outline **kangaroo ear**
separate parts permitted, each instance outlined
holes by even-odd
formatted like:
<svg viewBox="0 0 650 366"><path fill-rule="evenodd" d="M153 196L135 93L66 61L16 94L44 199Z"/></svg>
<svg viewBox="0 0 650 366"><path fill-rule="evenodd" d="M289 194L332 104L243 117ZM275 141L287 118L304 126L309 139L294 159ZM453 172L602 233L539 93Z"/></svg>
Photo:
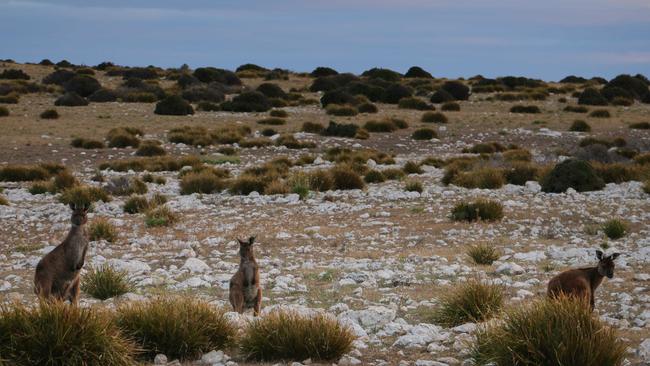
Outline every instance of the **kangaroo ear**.
<svg viewBox="0 0 650 366"><path fill-rule="evenodd" d="M620 253L614 253L611 255L611 259L614 260L620 256Z"/></svg>
<svg viewBox="0 0 650 366"><path fill-rule="evenodd" d="M598 260L602 260L603 256L603 252L600 250L596 250L596 256Z"/></svg>
<svg viewBox="0 0 650 366"><path fill-rule="evenodd" d="M249 245L252 245L254 242L256 237L255 236L251 236L249 239Z"/></svg>

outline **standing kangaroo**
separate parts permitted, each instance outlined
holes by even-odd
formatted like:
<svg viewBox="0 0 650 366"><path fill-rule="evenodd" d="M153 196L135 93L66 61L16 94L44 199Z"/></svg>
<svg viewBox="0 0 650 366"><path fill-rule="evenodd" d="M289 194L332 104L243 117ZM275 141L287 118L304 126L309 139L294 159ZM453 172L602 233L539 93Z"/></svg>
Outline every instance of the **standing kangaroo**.
<svg viewBox="0 0 650 366"><path fill-rule="evenodd" d="M233 276L230 281L229 290L229 300L235 311L241 314L246 310L252 308L254 309L254 315L257 316L260 310L262 297L262 290L260 286L259 273L259 269L255 259L252 246L256 237L250 237L247 242L237 239L240 245L240 264L238 270Z"/></svg>
<svg viewBox="0 0 650 366"><path fill-rule="evenodd" d="M593 311L595 303L594 295L595 291L601 283L604 277L613 278L614 266L614 260L621 254L615 253L609 256L604 256L603 251L597 250L596 255L599 261L597 266L568 270L561 273L552 278L548 284L548 297L555 297L563 294L584 299L589 299L591 312Z"/></svg>
<svg viewBox="0 0 650 366"><path fill-rule="evenodd" d="M84 264L89 241L85 226L87 222L87 204L80 207L70 204L72 211L71 221L72 225L70 230L63 242L42 258L37 265L34 280L36 295L43 299L68 300L74 305L78 304L80 271Z"/></svg>

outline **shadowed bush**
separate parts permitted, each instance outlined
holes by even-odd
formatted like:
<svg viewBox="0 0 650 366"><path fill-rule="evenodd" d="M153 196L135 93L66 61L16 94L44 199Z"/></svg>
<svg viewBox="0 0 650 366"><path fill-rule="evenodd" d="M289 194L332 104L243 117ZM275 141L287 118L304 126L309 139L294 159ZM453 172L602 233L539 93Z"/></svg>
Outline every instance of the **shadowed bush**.
<svg viewBox="0 0 650 366"><path fill-rule="evenodd" d="M574 120L572 124L569 129L569 131L576 132L590 132L591 130L591 126L586 122L582 120Z"/></svg>
<svg viewBox="0 0 650 366"><path fill-rule="evenodd" d="M365 186L364 182L360 176L352 167L345 165L339 165L330 169L330 173L333 181L333 188L338 190L342 190L363 189Z"/></svg>
<svg viewBox="0 0 650 366"><path fill-rule="evenodd" d="M443 111L460 111L461 109L460 104L459 104L455 102L444 102L446 103L442 104L441 109Z"/></svg>
<svg viewBox="0 0 650 366"><path fill-rule="evenodd" d="M244 92L234 97L232 101L222 102L221 107L224 111L241 112L265 112L271 109L271 103L265 95L256 91L249 92Z"/></svg>
<svg viewBox="0 0 650 366"><path fill-rule="evenodd" d="M467 221L472 222L479 219L485 221L495 221L500 220L503 216L503 208L500 202L488 200L480 199L472 203L463 202L458 204L452 209L451 218L455 221Z"/></svg>
<svg viewBox="0 0 650 366"><path fill-rule="evenodd" d="M206 170L201 172L188 174L183 176L181 182L180 181L181 194L186 195L196 193L210 194L221 191L226 188L226 185L222 178L216 175L212 171Z"/></svg>
<svg viewBox="0 0 650 366"><path fill-rule="evenodd" d="M501 286L484 283L476 279L472 279L457 285L445 293L440 300L440 305L435 311L433 317L434 322L448 327L452 327L464 324L470 322L481 322L489 319L495 315L500 311L503 304L503 289Z"/></svg>
<svg viewBox="0 0 650 366"><path fill-rule="evenodd" d="M650 129L650 122L640 122L636 123L633 123L629 125L629 128L632 129L642 129L647 130L645 129Z"/></svg>
<svg viewBox="0 0 650 366"><path fill-rule="evenodd" d="M44 303L30 308L17 304L0 306L0 356L10 364L18 366L40 365L63 366L107 365L120 366L133 366L135 362L132 357L137 352L135 345L126 338L114 324L106 312L69 305L61 302Z"/></svg>
<svg viewBox="0 0 650 366"><path fill-rule="evenodd" d="M476 245L470 246L467 250L467 255L471 258L474 263L481 265L490 265L500 257L499 251L492 246L485 243L481 243Z"/></svg>
<svg viewBox="0 0 650 366"><path fill-rule="evenodd" d="M101 84L94 78L90 76L86 75L76 75L68 80L63 84L64 90L67 92L72 92L77 94L83 97L87 97L95 92L101 88Z"/></svg>
<svg viewBox="0 0 650 366"><path fill-rule="evenodd" d="M509 167L505 169L504 175L506 180L509 184L518 185L524 185L528 181L534 181L538 178L539 169L532 164L525 162L515 162Z"/></svg>
<svg viewBox="0 0 650 366"><path fill-rule="evenodd" d="M430 99L431 103L437 104L454 101L455 100L453 96L450 93L443 89L440 89L435 92L432 95Z"/></svg>
<svg viewBox="0 0 650 366"><path fill-rule="evenodd" d="M67 81L73 78L77 74L71 71L63 69L59 69L48 75L43 78L43 84L48 84L63 85Z"/></svg>
<svg viewBox="0 0 650 366"><path fill-rule="evenodd" d="M412 134L412 138L415 140L430 140L438 137L436 131L432 129L428 128L420 128L415 130Z"/></svg>
<svg viewBox="0 0 650 366"><path fill-rule="evenodd" d="M31 181L38 181L50 178L52 174L41 165L13 165L0 166L0 181L10 181L14 182Z"/></svg>
<svg viewBox="0 0 650 366"><path fill-rule="evenodd" d="M561 193L566 191L568 188L572 188L579 192L598 190L602 189L605 185L604 181L597 175L591 164L583 160L573 159L569 159L557 164L554 168L541 178L540 183L543 192Z"/></svg>
<svg viewBox="0 0 650 366"><path fill-rule="evenodd" d="M596 89L591 87L585 89L578 98L578 104L583 105L592 105L603 106L609 104L606 98L602 96L600 92Z"/></svg>
<svg viewBox="0 0 650 366"><path fill-rule="evenodd" d="M407 97L399 100L398 105L400 109L427 110L434 110L435 107L416 97Z"/></svg>
<svg viewBox="0 0 650 366"><path fill-rule="evenodd" d="M274 311L260 318L253 320L245 330L240 342L240 349L245 358L253 360L267 361L290 360L300 360L311 359L317 361L336 361L343 355L351 350L355 336L351 330L343 326L333 317L323 314L307 316L292 312Z"/></svg>
<svg viewBox="0 0 650 366"><path fill-rule="evenodd" d="M193 76L202 82L206 83L217 82L222 84L231 85L241 85L241 81L234 72L228 70L220 69L212 67L203 67L195 69Z"/></svg>
<svg viewBox="0 0 650 366"><path fill-rule="evenodd" d="M569 297L562 297L556 300L542 299L528 305L513 307L507 311L502 321L479 328L471 350L472 356L477 365L495 364L502 366L569 365L594 366L616 366L621 365L626 354L626 346L617 336L615 330L607 326L597 317L593 316L586 304Z"/></svg>
<svg viewBox="0 0 650 366"><path fill-rule="evenodd" d="M357 109L359 113L366 113L370 114L374 113L378 113L378 109L375 104L371 103L367 102L369 103L363 103L357 106Z"/></svg>
<svg viewBox="0 0 650 366"><path fill-rule="evenodd" d="M310 122L304 122L302 126L301 131L305 132L312 133L320 134L324 130L324 126L318 123Z"/></svg>
<svg viewBox="0 0 650 366"><path fill-rule="evenodd" d="M79 95L73 92L67 92L62 96L55 100L55 106L68 106L72 107L77 106L88 106L88 101Z"/></svg>
<svg viewBox="0 0 650 366"><path fill-rule="evenodd" d="M29 75L22 70L18 69L6 69L1 73L0 74L0 79L19 80L29 80L31 79Z"/></svg>
<svg viewBox="0 0 650 366"><path fill-rule="evenodd" d="M109 89L103 88L97 90L87 97L89 101L99 103L114 102L117 100L118 94L113 91Z"/></svg>
<svg viewBox="0 0 650 366"><path fill-rule="evenodd" d="M40 118L43 119L58 119L59 117L59 116L58 112L54 109L49 109L44 111L40 114Z"/></svg>
<svg viewBox="0 0 650 366"><path fill-rule="evenodd" d="M277 84L271 83L262 83L255 89L269 98L274 98L287 99L287 95Z"/></svg>
<svg viewBox="0 0 650 366"><path fill-rule="evenodd" d="M380 100L385 103L392 104L396 104L403 98L411 97L413 91L408 87L401 84L392 84L385 89L381 96Z"/></svg>
<svg viewBox="0 0 650 366"><path fill-rule="evenodd" d="M168 115L179 116L190 115L194 114L194 110L190 104L184 99L180 96L176 95L171 95L162 100L157 103L155 108L154 113L160 115Z"/></svg>
<svg viewBox="0 0 650 366"><path fill-rule="evenodd" d="M441 89L444 90L452 96L456 100L465 100L469 99L470 90L469 87L458 81L447 81L442 85Z"/></svg>
<svg viewBox="0 0 650 366"><path fill-rule="evenodd" d="M92 268L82 277L81 286L81 290L96 299L103 300L119 296L132 291L134 287L128 278L128 272L117 270L109 265L105 264L99 267Z"/></svg>
<svg viewBox="0 0 650 366"><path fill-rule="evenodd" d="M369 132L375 132L379 133L386 132L392 132L398 129L398 128L392 120L388 119L385 119L380 121L372 120L366 122L363 127L365 129Z"/></svg>
<svg viewBox="0 0 650 366"><path fill-rule="evenodd" d="M111 243L115 241L117 237L117 233L115 227L111 224L109 220L104 218L98 218L93 221L89 226L88 232L89 234L89 239L92 241L105 240Z"/></svg>
<svg viewBox="0 0 650 366"><path fill-rule="evenodd" d="M331 68L327 67L316 67L310 74L311 76L316 78L321 77L335 75L339 74L338 73L337 71Z"/></svg>
<svg viewBox="0 0 650 366"><path fill-rule="evenodd" d="M144 355L150 360L160 353L167 355L171 359L190 360L198 358L204 353L214 350L222 349L231 345L236 333L234 328L225 316L223 310L217 309L207 303L187 297L177 298L159 298L144 302L139 302L126 305L118 309L116 317L116 323L126 334L134 339L145 351Z"/></svg>
<svg viewBox="0 0 650 366"><path fill-rule="evenodd" d="M73 147L77 148L88 149L100 149L105 148L105 146L104 142L97 140L82 138L73 138L70 145Z"/></svg>
<svg viewBox="0 0 650 366"><path fill-rule="evenodd" d="M419 78L432 79L433 77L430 73L418 66L413 66L408 69L408 70L404 75L405 78Z"/></svg>
<svg viewBox="0 0 650 366"><path fill-rule="evenodd" d="M421 122L428 123L447 123L448 121L447 117L443 114L439 112L427 112L423 114L421 118Z"/></svg>
<svg viewBox="0 0 650 366"><path fill-rule="evenodd" d="M329 104L326 108L326 112L328 115L341 116L354 116L358 114L358 111L354 106L348 105Z"/></svg>
<svg viewBox="0 0 650 366"><path fill-rule="evenodd" d="M589 109L583 106L575 106L569 105L564 108L564 111L568 112L579 113L587 113Z"/></svg>
<svg viewBox="0 0 650 366"><path fill-rule="evenodd" d="M6 117L10 115L9 109L3 106L0 106L0 117Z"/></svg>
<svg viewBox="0 0 650 366"><path fill-rule="evenodd" d="M325 136L348 137L352 138L356 136L358 129L359 131L359 126L352 124L340 124L330 120L328 127L323 130L321 134Z"/></svg>
<svg viewBox="0 0 650 366"><path fill-rule="evenodd" d="M511 106L510 112L512 113L533 114L541 113L541 111L538 106L532 105L516 105L512 107Z"/></svg>
<svg viewBox="0 0 650 366"><path fill-rule="evenodd" d="M590 113L589 114L590 117L595 118L609 118L612 116L611 115L609 111L605 109L596 109L598 110L594 110Z"/></svg>

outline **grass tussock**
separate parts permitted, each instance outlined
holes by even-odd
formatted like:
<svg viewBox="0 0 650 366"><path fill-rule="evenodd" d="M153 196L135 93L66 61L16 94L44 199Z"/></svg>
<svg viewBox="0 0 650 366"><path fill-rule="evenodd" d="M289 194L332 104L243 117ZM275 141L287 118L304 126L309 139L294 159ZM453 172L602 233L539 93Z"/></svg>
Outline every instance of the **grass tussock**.
<svg viewBox="0 0 650 366"><path fill-rule="evenodd" d="M199 300L188 297L159 298L148 301L129 304L118 309L116 317L116 323L124 332L138 343L145 350L144 355L149 359L160 353L167 355L169 359L191 360L199 358L202 354L214 350L223 349L231 344L236 334L235 329L225 316L225 312Z"/></svg>
<svg viewBox="0 0 650 366"><path fill-rule="evenodd" d="M47 109L40 114L40 118L43 119L58 119L60 116L56 109Z"/></svg>
<svg viewBox="0 0 650 366"><path fill-rule="evenodd" d="M81 290L96 299L103 300L119 296L132 291L134 287L128 278L128 272L117 270L111 266L106 264L91 269L82 277L81 286Z"/></svg>
<svg viewBox="0 0 650 366"><path fill-rule="evenodd" d="M473 245L468 248L466 252L469 258L471 258L474 263L481 265L490 265L500 257L500 254L498 250L492 246L486 243L478 243L480 244Z"/></svg>
<svg viewBox="0 0 650 366"><path fill-rule="evenodd" d="M306 316L294 312L274 311L267 315L257 319L250 323L240 341L240 348L242 353L247 359L265 361L294 360L301 360L310 359L318 361L334 361L351 350L352 344L355 338L351 330L341 325L336 319L323 314Z"/></svg>
<svg viewBox="0 0 650 366"><path fill-rule="evenodd" d="M211 194L224 190L226 188L226 184L222 178L209 170L205 170L201 172L187 174L183 176L181 182L180 181L181 194L186 195L194 193Z"/></svg>
<svg viewBox="0 0 650 366"><path fill-rule="evenodd" d="M73 138L70 144L72 147L86 149L101 149L106 147L103 141L85 138L78 137L74 138Z"/></svg>
<svg viewBox="0 0 650 366"><path fill-rule="evenodd" d="M523 307L514 307L505 313L503 321L480 328L476 335L475 342L471 350L472 356L477 365L495 364L505 366L566 365L597 366L614 366L621 365L626 354L626 346L618 337L615 330L607 326L597 317L593 316L587 305L572 298L565 297L555 300L540 300Z"/></svg>
<svg viewBox="0 0 650 366"><path fill-rule="evenodd" d="M141 143L136 151L136 156L149 156L147 157L156 156L161 156L166 155L166 151L162 145L160 141L154 140L146 140Z"/></svg>
<svg viewBox="0 0 650 366"><path fill-rule="evenodd" d="M422 193L424 189L423 186L422 182L418 180L411 179L406 182L404 187L405 191Z"/></svg>
<svg viewBox="0 0 650 366"><path fill-rule="evenodd" d="M10 204L7 198L2 195L0 195L0 205L3 206L8 206Z"/></svg>
<svg viewBox="0 0 650 366"><path fill-rule="evenodd" d="M608 110L604 109L596 109L598 110L593 110L593 111L589 113L589 116L593 118L610 118L611 116L610 112Z"/></svg>
<svg viewBox="0 0 650 366"><path fill-rule="evenodd" d="M17 304L0 306L0 356L10 365L23 366L36 365L69 366L101 365L132 366L135 362L132 357L137 351L136 346L121 333L107 313L89 308L70 306L61 302L42 303L30 308Z"/></svg>
<svg viewBox="0 0 650 366"><path fill-rule="evenodd" d="M168 226L172 225L178 221L178 216L171 209L166 206L159 206L150 209L146 212L145 223L147 227L153 227Z"/></svg>
<svg viewBox="0 0 650 366"><path fill-rule="evenodd" d="M107 170L109 169L118 172L125 172L132 170L137 172L146 171L150 172L171 171L177 171L186 166L195 167L203 164L199 158L195 156L176 157L167 156L163 157L152 157L129 159L102 163L99 167L100 170Z"/></svg>
<svg viewBox="0 0 650 366"><path fill-rule="evenodd" d="M495 221L500 220L503 216L503 206L499 203L500 202L482 199L470 203L466 202L462 202L458 204L452 209L451 218L455 221L467 221L471 222L479 220L488 221Z"/></svg>
<svg viewBox="0 0 650 366"><path fill-rule="evenodd" d="M627 231L627 225L622 220L618 219L611 219L602 224L602 229L606 236L610 239L615 240L621 238L626 235Z"/></svg>
<svg viewBox="0 0 650 366"><path fill-rule="evenodd" d="M104 218L95 219L90 225L88 230L89 234L89 239L92 241L105 240L111 243L115 242L117 238L117 232L115 228L108 219Z"/></svg>
<svg viewBox="0 0 650 366"><path fill-rule="evenodd" d="M437 132L434 130L430 128L420 128L415 130L412 134L412 139L417 140L430 140L436 138L438 138Z"/></svg>
<svg viewBox="0 0 650 366"><path fill-rule="evenodd" d="M477 279L472 279L457 285L445 293L440 300L438 308L434 311L433 318L434 322L445 326L452 327L464 324L470 322L479 322L487 320L494 316L500 311L503 304L504 295L502 286L482 282Z"/></svg>
<svg viewBox="0 0 650 366"><path fill-rule="evenodd" d="M574 120L569 128L569 131L576 132L589 132L591 131L591 127L586 121L582 120Z"/></svg>
<svg viewBox="0 0 650 366"><path fill-rule="evenodd" d="M438 112L426 112L422 115L421 120L421 122L426 123L446 123L448 122L448 118L442 113Z"/></svg>
<svg viewBox="0 0 650 366"><path fill-rule="evenodd" d="M10 181L14 182L33 181L39 181L49 179L53 173L49 171L42 165L18 165L12 164L0 167L0 181Z"/></svg>
<svg viewBox="0 0 650 366"><path fill-rule="evenodd" d="M99 187L83 186L79 185L64 190L59 198L59 202L67 205L72 204L79 206L85 206L89 207L92 203L100 201L105 202L110 202L111 198L106 191Z"/></svg>
<svg viewBox="0 0 650 366"><path fill-rule="evenodd" d="M343 105L331 104L326 107L326 112L328 115L341 116L356 116L359 112L357 108L353 106L349 105Z"/></svg>

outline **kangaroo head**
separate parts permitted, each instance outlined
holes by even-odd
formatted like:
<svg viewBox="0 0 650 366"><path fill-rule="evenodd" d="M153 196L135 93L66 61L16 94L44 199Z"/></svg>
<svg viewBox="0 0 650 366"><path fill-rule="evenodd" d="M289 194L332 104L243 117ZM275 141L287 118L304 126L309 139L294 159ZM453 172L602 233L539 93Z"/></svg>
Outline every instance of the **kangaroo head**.
<svg viewBox="0 0 650 366"><path fill-rule="evenodd" d="M84 204L80 206L72 203L71 202L70 207L73 212L72 213L71 222L73 226L80 226L86 224L87 220L87 212L89 208L89 205Z"/></svg>
<svg viewBox="0 0 650 366"><path fill-rule="evenodd" d="M598 269L598 273L602 276L605 276L609 278L613 278L613 274L615 266L614 261L621 253L614 253L606 257L603 252L597 249L596 254L597 258L599 261L597 269Z"/></svg>
<svg viewBox="0 0 650 366"><path fill-rule="evenodd" d="M240 256L243 257L248 257L252 256L253 252L252 246L253 246L255 240L255 236L252 236L246 241L239 239L237 239L240 245Z"/></svg>

